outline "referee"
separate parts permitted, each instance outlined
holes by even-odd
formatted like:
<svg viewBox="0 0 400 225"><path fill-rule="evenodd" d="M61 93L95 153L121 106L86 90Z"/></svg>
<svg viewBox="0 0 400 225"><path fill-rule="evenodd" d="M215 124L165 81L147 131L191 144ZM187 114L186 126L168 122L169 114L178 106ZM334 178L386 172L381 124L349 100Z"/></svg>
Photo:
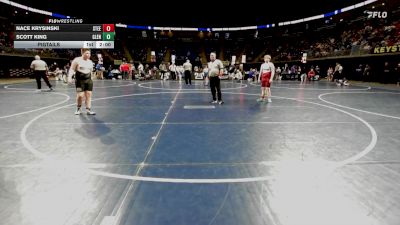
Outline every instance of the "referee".
<svg viewBox="0 0 400 225"><path fill-rule="evenodd" d="M37 84L37 91L40 92L41 90L41 78L43 78L43 79L51 91L53 90L52 86L49 81L47 75L48 67L45 61L41 60L39 55L34 56L35 60L33 60L30 67L34 72L35 77Z"/></svg>

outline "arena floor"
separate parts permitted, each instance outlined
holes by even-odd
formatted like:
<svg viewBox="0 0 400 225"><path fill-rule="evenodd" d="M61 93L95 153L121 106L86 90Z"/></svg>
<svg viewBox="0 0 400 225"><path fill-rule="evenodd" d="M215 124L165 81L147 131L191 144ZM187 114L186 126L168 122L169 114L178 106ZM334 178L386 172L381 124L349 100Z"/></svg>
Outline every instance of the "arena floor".
<svg viewBox="0 0 400 225"><path fill-rule="evenodd" d="M211 96L209 88L199 81L190 86L174 81L94 81L93 108L97 115L75 115L75 88L53 80L55 91L35 92L36 83L32 80L28 82L2 85L0 91L0 224L9 225L267 225L399 225L400 218L400 88L379 88L361 84L339 87L333 83L322 81L301 85L295 81L280 81L272 84L272 103L258 103L259 86L244 82L222 81L223 105L210 104Z"/></svg>

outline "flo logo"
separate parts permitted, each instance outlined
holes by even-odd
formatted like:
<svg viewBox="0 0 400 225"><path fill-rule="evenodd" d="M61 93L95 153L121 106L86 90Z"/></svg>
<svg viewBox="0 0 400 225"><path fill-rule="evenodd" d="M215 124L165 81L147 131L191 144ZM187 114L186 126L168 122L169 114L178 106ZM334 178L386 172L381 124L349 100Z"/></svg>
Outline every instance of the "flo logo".
<svg viewBox="0 0 400 225"><path fill-rule="evenodd" d="M368 14L368 18L387 18L387 12L385 11L365 11L366 14Z"/></svg>

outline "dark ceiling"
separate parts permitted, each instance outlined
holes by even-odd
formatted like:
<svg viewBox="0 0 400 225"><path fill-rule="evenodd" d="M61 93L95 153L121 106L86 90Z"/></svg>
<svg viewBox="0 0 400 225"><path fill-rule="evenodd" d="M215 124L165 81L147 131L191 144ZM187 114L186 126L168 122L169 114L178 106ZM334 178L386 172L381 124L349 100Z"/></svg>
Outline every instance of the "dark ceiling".
<svg viewBox="0 0 400 225"><path fill-rule="evenodd" d="M19 3L36 8L84 19L85 23L93 22L98 23L122 23L136 25L168 26L191 27L217 27L259 25L287 21L320 14L332 11L364 1L362 0L304 0L300 1L292 0L275 0L247 1L235 0L236 3L218 1L200 0L189 1L153 0L134 1L126 0L115 0L111 1L103 0L99 1L85 0L70 0L66 1L42 0L33 1L29 0L13 0Z"/></svg>

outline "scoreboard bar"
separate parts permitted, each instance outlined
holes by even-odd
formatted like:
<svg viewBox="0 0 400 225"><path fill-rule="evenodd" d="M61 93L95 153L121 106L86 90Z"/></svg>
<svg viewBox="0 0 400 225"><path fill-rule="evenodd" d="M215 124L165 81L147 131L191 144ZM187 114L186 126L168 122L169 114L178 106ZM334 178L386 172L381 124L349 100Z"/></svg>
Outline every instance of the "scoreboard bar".
<svg viewBox="0 0 400 225"><path fill-rule="evenodd" d="M18 24L15 25L14 40L14 48L48 48L46 49L56 48L60 49L64 48L68 49L77 48L87 48L110 49L114 48L115 29L114 24Z"/></svg>
<svg viewBox="0 0 400 225"><path fill-rule="evenodd" d="M14 44L14 48L19 49L24 49L28 48L39 49L37 48L44 49L78 49L83 48L104 49L113 49L114 47L114 41L15 41Z"/></svg>
<svg viewBox="0 0 400 225"><path fill-rule="evenodd" d="M74 32L26 32L22 33L14 33L14 42L23 41L79 41L83 40L90 41L114 41L114 33L108 32L107 33L103 32L78 32L80 33Z"/></svg>
<svg viewBox="0 0 400 225"><path fill-rule="evenodd" d="M75 32L114 32L114 24L16 24L15 27L15 32L19 33L20 32Z"/></svg>

